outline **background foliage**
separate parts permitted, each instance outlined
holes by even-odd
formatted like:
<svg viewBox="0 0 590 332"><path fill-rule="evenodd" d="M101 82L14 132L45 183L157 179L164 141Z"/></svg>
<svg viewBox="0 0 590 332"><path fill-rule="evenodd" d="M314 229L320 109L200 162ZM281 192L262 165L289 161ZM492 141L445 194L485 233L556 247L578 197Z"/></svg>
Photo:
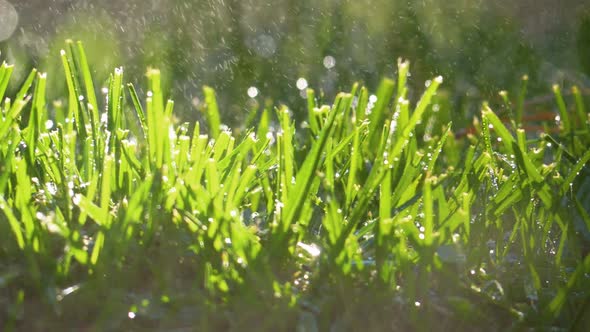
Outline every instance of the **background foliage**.
<svg viewBox="0 0 590 332"><path fill-rule="evenodd" d="M265 0L229 1L158 1L26 0L13 3L20 15L20 26L12 38L0 44L9 60L14 59L23 65L17 69L22 80L28 71L26 64L47 69L53 87L49 97L62 96L65 89L56 55L66 37L86 41L90 61L99 84L104 85L112 67L125 63L127 77L134 82L143 82L146 68L152 66L162 70L164 88L177 103L178 115L185 119L197 119L194 109L203 101L200 86L207 84L217 89L225 121L232 125L243 124L247 87L258 87L262 96L289 103L299 115L306 102L297 96L295 82L303 76L311 86L333 98L336 92L347 88L355 81L361 81L374 89L381 78L394 72L397 57L412 59L413 69L409 84L418 88L427 79L439 74L445 77L445 88L458 117L475 114L482 99L497 100L497 91L515 89L522 74L529 74L529 97L543 93L553 84L574 83L581 87L588 86L589 32L588 22L589 2L576 0L554 1L467 1L337 0L317 1ZM325 56L335 57L335 66L329 70L322 64Z"/></svg>

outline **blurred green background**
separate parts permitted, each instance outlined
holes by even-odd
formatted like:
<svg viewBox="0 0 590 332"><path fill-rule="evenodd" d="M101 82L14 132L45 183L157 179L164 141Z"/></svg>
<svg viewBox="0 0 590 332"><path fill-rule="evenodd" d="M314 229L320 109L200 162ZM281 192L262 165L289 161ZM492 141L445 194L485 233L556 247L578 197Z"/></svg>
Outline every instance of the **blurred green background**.
<svg viewBox="0 0 590 332"><path fill-rule="evenodd" d="M247 93L249 87L257 87L259 101L266 97L289 105L296 114L305 105L296 85L298 78L305 78L311 88L323 91L326 104L338 90L346 90L357 80L374 89L382 76L394 76L397 57L411 60L411 83L420 94L425 80L440 74L445 77L444 90L457 116L465 118L477 110L482 99L497 99L497 90L515 91L522 74L528 74L530 95L546 94L551 84L590 86L590 2L582 0L474 0L418 1L396 0L274 0L129 0L121 1L77 0L12 0L12 4L18 14L18 26L9 38L0 43L3 58L18 65L18 77L22 80L32 66L49 72L50 98L64 97L65 89L58 52L66 38L83 40L99 86L103 86L114 66L124 65L126 80L144 86L146 66L161 68L165 79L165 89L176 102L178 116L184 120L193 120L199 117L197 109L202 99L201 85L208 84L217 90L226 123L234 127L243 121L252 102Z"/></svg>

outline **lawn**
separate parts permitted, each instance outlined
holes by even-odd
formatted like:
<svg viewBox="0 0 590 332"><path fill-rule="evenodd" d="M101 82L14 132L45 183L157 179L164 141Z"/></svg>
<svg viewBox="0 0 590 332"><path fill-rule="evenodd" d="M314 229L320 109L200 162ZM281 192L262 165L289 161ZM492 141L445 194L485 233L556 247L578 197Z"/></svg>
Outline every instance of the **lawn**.
<svg viewBox="0 0 590 332"><path fill-rule="evenodd" d="M174 103L162 89L160 70L147 69L147 84L142 90L125 81L123 67L114 69L104 89L94 79L82 43L69 41L60 53L68 94L54 101L45 99L52 87L45 73L34 70L13 94L6 95L14 66L4 63L0 69L0 323L6 331L80 330L87 331L220 331L224 330L287 331L483 331L540 329L565 330L590 330L590 127L583 87L553 86L554 119L538 121L534 129L526 122L527 78L523 79L517 92L500 91L497 103L483 103L467 135L453 125L451 105L437 92L445 80L439 76L426 81L424 91L408 91L409 61L398 61L396 78L384 78L375 93L358 83L328 101L321 92L302 88L308 108L294 110L255 96L247 106L246 123L236 129L225 126L212 88L202 87L201 121L183 124L174 115Z"/></svg>

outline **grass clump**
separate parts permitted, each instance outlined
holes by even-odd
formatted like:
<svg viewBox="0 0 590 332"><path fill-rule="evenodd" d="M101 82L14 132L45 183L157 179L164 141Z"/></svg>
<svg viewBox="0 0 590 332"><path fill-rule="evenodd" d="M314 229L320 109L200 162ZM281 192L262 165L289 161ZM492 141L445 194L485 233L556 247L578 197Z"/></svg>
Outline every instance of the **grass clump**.
<svg viewBox="0 0 590 332"><path fill-rule="evenodd" d="M14 96L4 96L13 66L0 66L0 94L2 117L0 124L0 281L1 321L8 330L42 330L48 328L84 328L96 330L195 328L201 330L249 329L256 330L427 330L517 329L544 327L583 329L588 326L590 283L588 173L590 134L587 112L579 88L573 88L573 113L556 86L554 90L561 122L557 134L531 135L522 128L522 110L513 109L505 92L506 108L518 116L509 123L503 122L489 104L483 104L475 135L456 140L451 123L436 122L450 111L437 103L437 90L443 78L433 78L415 104L409 101L406 79L410 63L400 61L398 80L384 79L375 96L359 84L337 95L332 105L320 105L313 90L307 90L307 120L296 124L288 107L265 105L250 116L257 124L235 133L223 127L212 88L204 87L206 123L177 123L173 116L174 102L164 98L158 69L148 70L148 92L144 98L125 80L123 68L114 69L104 96L98 98L82 44L69 42L61 55L69 93L65 102L46 103L47 75L33 71Z"/></svg>

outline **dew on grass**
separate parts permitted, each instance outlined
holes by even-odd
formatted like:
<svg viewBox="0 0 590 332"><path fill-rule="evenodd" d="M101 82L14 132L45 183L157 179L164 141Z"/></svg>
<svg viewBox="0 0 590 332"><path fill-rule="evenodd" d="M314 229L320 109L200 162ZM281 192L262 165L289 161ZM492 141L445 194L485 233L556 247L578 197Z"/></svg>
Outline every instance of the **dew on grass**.
<svg viewBox="0 0 590 332"><path fill-rule="evenodd" d="M47 182L46 185L48 192L52 195L56 195L57 193L57 185L53 182Z"/></svg>
<svg viewBox="0 0 590 332"><path fill-rule="evenodd" d="M45 123L45 129L48 130L52 129L54 125L53 121L51 120L47 120Z"/></svg>
<svg viewBox="0 0 590 332"><path fill-rule="evenodd" d="M238 257L236 261L237 263L238 264L243 267L247 267L247 265L245 261L242 257Z"/></svg>
<svg viewBox="0 0 590 332"><path fill-rule="evenodd" d="M301 242L298 242L297 245L299 247L313 257L317 257L320 255L321 251L315 244L311 244L311 245Z"/></svg>

